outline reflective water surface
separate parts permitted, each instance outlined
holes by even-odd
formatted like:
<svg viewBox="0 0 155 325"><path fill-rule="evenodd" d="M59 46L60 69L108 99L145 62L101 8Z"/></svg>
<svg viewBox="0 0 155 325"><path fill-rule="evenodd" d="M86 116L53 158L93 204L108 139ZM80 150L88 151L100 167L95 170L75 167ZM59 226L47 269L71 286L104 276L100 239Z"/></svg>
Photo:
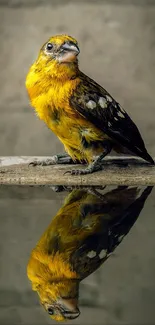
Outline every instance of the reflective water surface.
<svg viewBox="0 0 155 325"><path fill-rule="evenodd" d="M0 187L0 210L1 214L0 223L0 324L35 324L58 324L57 320L67 320L71 324L155 324L155 312L154 308L155 298L155 256L154 252L155 242L155 190L151 187L106 187L102 189L98 188L66 188L62 186L53 187Z"/></svg>

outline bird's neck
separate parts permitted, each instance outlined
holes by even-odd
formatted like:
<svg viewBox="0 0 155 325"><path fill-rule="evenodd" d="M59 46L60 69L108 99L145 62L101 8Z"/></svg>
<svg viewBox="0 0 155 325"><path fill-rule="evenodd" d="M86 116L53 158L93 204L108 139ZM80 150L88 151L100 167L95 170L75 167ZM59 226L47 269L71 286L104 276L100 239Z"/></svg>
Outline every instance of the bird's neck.
<svg viewBox="0 0 155 325"><path fill-rule="evenodd" d="M77 278L77 274L72 269L72 268L68 262L64 260L63 256L60 254L55 254L54 256L47 254L46 249L43 247L37 246L32 252L27 268L27 271L28 277L32 283L38 283L51 281L54 282L58 280L59 279L75 279Z"/></svg>
<svg viewBox="0 0 155 325"><path fill-rule="evenodd" d="M26 87L32 104L36 109L36 105L34 105L33 100L35 103L35 99L39 96L46 94L53 89L53 93L55 90L58 94L62 88L66 88L70 92L68 88L74 89L78 83L80 72L78 68L78 64L77 63L67 64L63 65L63 64L52 66L52 67L47 64L45 68L43 69L39 63L35 62L30 69L26 79ZM66 93L67 95L67 90Z"/></svg>
<svg viewBox="0 0 155 325"><path fill-rule="evenodd" d="M49 72L49 74L53 80L53 81L62 83L68 81L68 80L72 80L76 79L79 75L79 71L78 64L77 62L73 62L69 63L62 63L54 67Z"/></svg>

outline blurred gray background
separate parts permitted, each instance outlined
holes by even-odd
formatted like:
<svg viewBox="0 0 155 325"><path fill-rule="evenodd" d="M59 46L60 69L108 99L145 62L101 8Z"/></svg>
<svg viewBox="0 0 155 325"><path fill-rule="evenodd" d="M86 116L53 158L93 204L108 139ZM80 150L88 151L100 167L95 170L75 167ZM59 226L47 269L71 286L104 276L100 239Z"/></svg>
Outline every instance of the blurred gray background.
<svg viewBox="0 0 155 325"><path fill-rule="evenodd" d="M47 0L0 0L0 42L1 46L0 63L0 146L0 155L51 155L62 150L62 146L53 133L38 119L30 106L25 86L25 78L30 66L35 59L42 44L52 35L60 33L68 33L78 39L81 50L80 59L80 69L102 85L118 100L129 113L138 126L142 134L149 152L155 156L155 56L155 1L136 0L132 1L127 0L87 1L71 0L73 1L57 0L53 1Z"/></svg>
<svg viewBox="0 0 155 325"><path fill-rule="evenodd" d="M57 139L37 117L30 106L24 84L26 75L30 66L35 59L42 44L52 35L60 33L67 33L78 39L81 50L80 59L80 69L106 88L129 113L140 129L150 154L155 157L155 9L155 1L137 0L133 1L127 0L88 1L72 0L0 0L0 115L0 156L9 155L52 155L61 151L62 146ZM155 288L154 275L155 268L154 249L155 245L154 201L154 196L147 204L138 224L133 228L133 237L128 237L125 246L121 245L116 258L112 258L96 274L86 280L87 284L81 288L83 303L95 308L83 307L81 317L74 322L84 324L155 324ZM49 318L38 304L38 299L32 291L26 276L26 264L31 250L60 206L62 201L58 201L52 192L43 190L9 188L0 188L0 242L0 324L11 325L23 324L28 325L46 324L51 322Z"/></svg>

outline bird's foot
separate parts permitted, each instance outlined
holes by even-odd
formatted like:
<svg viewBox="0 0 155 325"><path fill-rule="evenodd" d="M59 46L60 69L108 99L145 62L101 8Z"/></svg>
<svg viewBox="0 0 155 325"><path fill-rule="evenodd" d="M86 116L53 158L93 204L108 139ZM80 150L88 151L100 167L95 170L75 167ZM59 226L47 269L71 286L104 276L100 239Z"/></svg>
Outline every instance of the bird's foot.
<svg viewBox="0 0 155 325"><path fill-rule="evenodd" d="M32 167L39 166L46 166L58 164L69 164L73 163L73 161L70 156L66 153L61 153L63 154L58 154L50 158L46 158L35 160L31 162L30 162L29 166L34 166Z"/></svg>
<svg viewBox="0 0 155 325"><path fill-rule="evenodd" d="M39 166L47 166L56 164L55 158L53 157L49 158L45 159L47 158L35 160L29 163L29 166L34 166L32 167Z"/></svg>
<svg viewBox="0 0 155 325"><path fill-rule="evenodd" d="M52 186L54 185L50 186L50 190L51 189L55 192L59 193L60 192L70 192L74 190L78 190L85 191L89 192L89 193L94 195L100 198L103 197L105 196L96 190L100 190L103 191L106 187L107 186L103 186L99 185L94 187L94 186L77 185L70 186L60 185Z"/></svg>
<svg viewBox="0 0 155 325"><path fill-rule="evenodd" d="M56 186L53 185L49 187L51 188L50 189L54 191L55 192L59 193L65 191L66 191L66 190L65 186L61 185L54 185Z"/></svg>
<svg viewBox="0 0 155 325"><path fill-rule="evenodd" d="M102 162L100 161L95 160L92 164L88 165L88 167L84 169L75 169L69 170L64 173L64 175L68 174L73 175L85 175L90 174L97 171L102 170L103 166Z"/></svg>
<svg viewBox="0 0 155 325"><path fill-rule="evenodd" d="M68 173L72 175L85 175L90 174L92 173L103 169L103 158L111 151L112 147L111 143L109 141L105 140L104 143L104 152L93 161L93 163L89 164L87 168L83 169L74 169L70 171L66 171L64 174L64 175Z"/></svg>
<svg viewBox="0 0 155 325"><path fill-rule="evenodd" d="M90 187L89 189L88 187L88 192L93 195L97 197L102 200L104 199L104 195L106 194L103 194L98 191L97 191L97 187ZM101 186L99 187L98 188L98 189L102 190L103 192L106 187L107 186Z"/></svg>

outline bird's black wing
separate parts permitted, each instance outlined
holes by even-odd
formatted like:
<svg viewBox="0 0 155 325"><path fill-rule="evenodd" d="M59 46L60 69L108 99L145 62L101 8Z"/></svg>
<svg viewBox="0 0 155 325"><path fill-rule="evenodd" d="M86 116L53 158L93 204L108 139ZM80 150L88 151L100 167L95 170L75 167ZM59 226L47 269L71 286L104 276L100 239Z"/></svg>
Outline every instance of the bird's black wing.
<svg viewBox="0 0 155 325"><path fill-rule="evenodd" d="M74 91L70 99L70 106L74 109L84 117L118 143L137 155L150 162L151 163L155 163L151 157L148 153L146 149L143 141L139 131L137 127L125 111L111 96L107 91L91 79L83 74L80 74L81 81L77 87Z"/></svg>
<svg viewBox="0 0 155 325"><path fill-rule="evenodd" d="M71 257L71 263L73 266L73 268L77 273L81 279L85 278L96 270L103 263L107 260L110 255L119 245L123 239L130 231L132 227L138 218L144 206L145 202L152 191L153 187L149 186L142 191L138 191L137 187L129 189L127 187L124 190L119 187L116 189L109 192L109 201L107 195L107 202L104 200L104 204L99 207L100 211L98 215L99 226L98 229L84 239L83 242L79 241L79 246L73 253ZM95 206L92 205L92 212L95 213ZM128 197L131 204L127 203ZM87 208L90 213L90 206ZM123 205L122 199L125 203ZM114 218L114 214L116 214Z"/></svg>

